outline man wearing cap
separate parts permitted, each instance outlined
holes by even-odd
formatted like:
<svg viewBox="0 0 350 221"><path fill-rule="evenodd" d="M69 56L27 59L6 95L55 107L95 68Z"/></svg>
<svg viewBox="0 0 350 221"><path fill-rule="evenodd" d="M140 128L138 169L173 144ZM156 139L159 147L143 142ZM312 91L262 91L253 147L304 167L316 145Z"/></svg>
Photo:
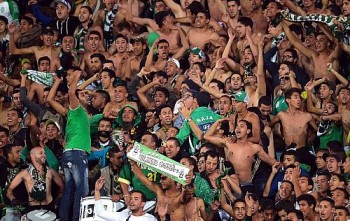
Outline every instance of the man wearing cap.
<svg viewBox="0 0 350 221"><path fill-rule="evenodd" d="M28 48L17 48L15 44L14 35L16 27L13 23L9 25L9 30L10 38L9 45L10 53L13 54L17 55L28 54L35 54L35 56L37 60L41 57L48 56L51 60L58 57L60 52L61 48L54 45L54 32L52 28L48 26L47 26L42 29L42 33L40 37L43 42L43 46L41 47L37 46L33 46Z"/></svg>
<svg viewBox="0 0 350 221"><path fill-rule="evenodd" d="M185 141L188 138L190 139L190 153L195 153L199 149L199 145L203 135L210 127L216 121L222 117L208 108L212 100L210 96L207 92L197 92L193 94L188 98L193 100L191 107L186 106L186 103L184 102L179 110L185 119L181 128L179 132L176 136L182 146ZM191 134L191 139L189 137Z"/></svg>
<svg viewBox="0 0 350 221"><path fill-rule="evenodd" d="M258 116L255 113L248 111L249 98L248 94L244 91L240 91L233 96L233 103L232 105L236 112L235 114L230 116L230 131L234 131L236 127L238 122L242 120L246 120L251 123L253 127L252 130L252 136L248 137L249 141L254 143L259 144L260 140L260 138L261 130Z"/></svg>
<svg viewBox="0 0 350 221"><path fill-rule="evenodd" d="M54 25L56 29L59 33L59 38L63 38L61 37L68 35L73 36L76 28L77 28L79 24L79 20L76 16L71 16L70 13L73 9L73 5L71 1L69 0L55 0L56 14L56 18L54 18L46 16L41 12L40 7L37 3L37 0L33 0L28 3L32 5L33 15L41 22L45 25Z"/></svg>

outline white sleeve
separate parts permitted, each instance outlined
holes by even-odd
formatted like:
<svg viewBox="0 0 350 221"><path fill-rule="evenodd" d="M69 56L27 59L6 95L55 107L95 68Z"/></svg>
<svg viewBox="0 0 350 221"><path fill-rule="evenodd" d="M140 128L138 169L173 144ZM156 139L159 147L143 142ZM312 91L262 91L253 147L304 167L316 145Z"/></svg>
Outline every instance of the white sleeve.
<svg viewBox="0 0 350 221"><path fill-rule="evenodd" d="M106 211L104 208L104 204L103 206L102 200L95 200L95 206L94 208L95 212L95 216L97 216L107 221L118 221L120 220L120 216L118 212L116 212Z"/></svg>

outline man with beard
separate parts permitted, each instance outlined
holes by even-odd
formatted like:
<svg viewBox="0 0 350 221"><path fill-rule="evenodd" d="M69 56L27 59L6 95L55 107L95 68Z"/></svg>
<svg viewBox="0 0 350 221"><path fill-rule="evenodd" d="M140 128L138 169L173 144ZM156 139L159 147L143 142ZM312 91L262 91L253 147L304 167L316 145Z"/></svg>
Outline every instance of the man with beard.
<svg viewBox="0 0 350 221"><path fill-rule="evenodd" d="M20 110L23 114L23 124L24 126L28 126L30 123L32 113L29 113L28 109L25 107L24 106L20 99L20 91L19 87L15 87L12 96L12 107L15 109Z"/></svg>
<svg viewBox="0 0 350 221"><path fill-rule="evenodd" d="M105 183L105 179L102 177L96 182L95 187L95 207L96 215L99 217L103 218L103 220L112 221L131 221L135 220L150 221L157 221L157 219L153 216L149 214L143 212L144 207L146 202L146 198L142 191L132 191L130 195L130 201L128 205L129 208L131 212L131 214L128 213L130 212L107 212L104 208L102 201L100 201L101 197L100 195L100 191Z"/></svg>
<svg viewBox="0 0 350 221"><path fill-rule="evenodd" d="M262 118L261 119L266 126L268 126L270 121L271 121L271 117L272 107L271 98L270 98L266 96L262 96L259 100L258 105L258 107L261 113Z"/></svg>
<svg viewBox="0 0 350 221"><path fill-rule="evenodd" d="M58 185L59 189L58 197L62 194L64 185L62 179L57 172L50 168L46 167L46 157L44 149L40 147L36 147L31 150L30 155L31 162L29 165L28 169L23 170L17 174L15 178L12 181L7 190L7 196L11 202L12 206L18 205L18 201L15 196L13 192L14 189L24 181L26 187L29 199L28 212L37 209L47 209L54 212L54 198L51 193L52 182L54 182Z"/></svg>
<svg viewBox="0 0 350 221"><path fill-rule="evenodd" d="M110 135L112 131L112 124L110 120L106 118L102 118L99 122L98 127L98 131L97 136L93 137L92 138L92 144L91 153L88 157L89 165L89 181L93 183L98 178L97 175L101 168L104 168L107 164L108 163L106 158L108 153L109 149L116 146L112 140L111 139ZM92 185L88 185L92 188L94 186Z"/></svg>
<svg viewBox="0 0 350 221"><path fill-rule="evenodd" d="M108 102L110 102L110 96L106 91L102 90L96 90L93 96L92 97L91 104L95 111L94 113L93 111L93 115L96 114L102 114L104 109Z"/></svg>
<svg viewBox="0 0 350 221"><path fill-rule="evenodd" d="M82 70L87 72L89 78L90 77L94 74L99 72L98 71L98 65L95 66L95 63L98 63L97 59L98 59L102 62L103 59L104 61L106 57L109 57L109 54L105 51L100 50L100 46L102 39L100 32L93 30L92 30L87 37L87 41L84 45L84 49L90 52L85 52L83 57L81 60L80 67ZM92 61L93 58L90 56L97 53L103 54L103 58L102 56L97 56L99 57L95 58L95 62ZM95 72L92 71L97 71Z"/></svg>
<svg viewBox="0 0 350 221"><path fill-rule="evenodd" d="M4 155L6 159L5 163L0 164L0 171L1 175L0 180L0 187L2 190L2 196L4 200L5 205L10 205L10 201L7 199L6 194L6 189L14 178L23 168L23 162L21 162L20 155L21 150L24 145L24 143L16 140L15 144L9 144L4 147ZM24 202L28 201L26 194L25 186L21 184L21 186L15 189L14 192L15 195L20 202ZM1 210L1 205L0 207L0 212Z"/></svg>
<svg viewBox="0 0 350 221"><path fill-rule="evenodd" d="M134 173L138 179L152 191L156 194L157 198L157 208L158 210L162 207L168 208L166 214L170 215L170 220L183 221L185 220L185 205L183 202L183 192L177 188L176 182L170 178L164 175L161 175L160 185L156 183L151 181L146 177L137 163L131 160L131 167Z"/></svg>
<svg viewBox="0 0 350 221"><path fill-rule="evenodd" d="M156 132L157 137L163 141L167 140L166 139L166 134L169 129L173 127L173 119L174 117L172 108L168 105L163 105L157 108L159 109L156 111L156 115L157 113L159 120L160 118L159 128Z"/></svg>
<svg viewBox="0 0 350 221"><path fill-rule="evenodd" d="M106 196L110 196L113 202L116 202L122 199L123 195L121 187L121 185L118 181L119 175L121 171L123 164L123 158L124 152L120 151L120 149L116 147L113 147L109 149L108 154L109 161L108 165L100 170L100 174L99 175L104 178L105 182L104 188L102 189L101 194L102 195Z"/></svg>

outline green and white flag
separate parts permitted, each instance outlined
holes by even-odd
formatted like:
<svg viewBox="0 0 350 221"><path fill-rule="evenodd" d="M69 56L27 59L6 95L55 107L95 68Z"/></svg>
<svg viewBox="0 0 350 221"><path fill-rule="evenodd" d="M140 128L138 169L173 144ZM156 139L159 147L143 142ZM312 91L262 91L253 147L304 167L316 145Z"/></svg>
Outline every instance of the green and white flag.
<svg viewBox="0 0 350 221"><path fill-rule="evenodd" d="M181 184L186 184L186 180L185 176L189 173L189 168L188 168L181 164L155 151L141 144L142 143L135 142L133 148L127 153L127 157L144 166L146 166L150 169L158 172L169 177L170 178Z"/></svg>

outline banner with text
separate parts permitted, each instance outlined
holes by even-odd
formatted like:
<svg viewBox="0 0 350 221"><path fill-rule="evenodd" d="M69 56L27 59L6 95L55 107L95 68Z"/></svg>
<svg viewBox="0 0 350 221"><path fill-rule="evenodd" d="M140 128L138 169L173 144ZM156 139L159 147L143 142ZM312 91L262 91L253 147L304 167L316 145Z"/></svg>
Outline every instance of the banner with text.
<svg viewBox="0 0 350 221"><path fill-rule="evenodd" d="M184 184L187 182L185 177L190 169L181 164L155 151L141 144L142 143L135 142L133 148L127 153L127 157L135 161L136 162L148 167L153 170L169 177L179 183Z"/></svg>

